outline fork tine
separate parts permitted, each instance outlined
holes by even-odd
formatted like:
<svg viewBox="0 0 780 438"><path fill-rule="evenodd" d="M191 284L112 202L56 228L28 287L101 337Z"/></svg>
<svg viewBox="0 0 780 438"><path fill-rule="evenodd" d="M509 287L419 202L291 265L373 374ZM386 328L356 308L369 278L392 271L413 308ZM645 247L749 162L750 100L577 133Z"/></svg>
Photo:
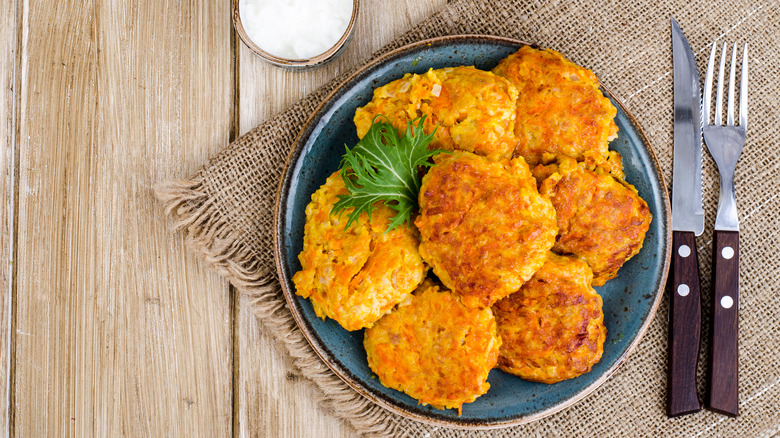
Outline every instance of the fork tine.
<svg viewBox="0 0 780 438"><path fill-rule="evenodd" d="M737 45L735 41L732 50L732 57L730 66L729 81L728 95L727 114L727 126L734 126L734 109L735 77L735 73L736 55Z"/></svg>
<svg viewBox="0 0 780 438"><path fill-rule="evenodd" d="M739 117L739 124L743 129L747 129L747 110L748 112L747 103L748 77L748 66L747 43L745 43L743 52L742 67L740 90Z"/></svg>
<svg viewBox="0 0 780 438"><path fill-rule="evenodd" d="M722 48L721 55L721 59L719 71L717 89L715 111L715 116L714 125L718 126L722 125L722 117L723 87L723 83L725 64L725 56L726 44L724 41Z"/></svg>
<svg viewBox="0 0 780 438"><path fill-rule="evenodd" d="M703 103L704 110L703 115L703 120L704 124L709 125L711 104L711 98L713 75L714 62L715 58L717 44L714 40L709 60L705 80Z"/></svg>

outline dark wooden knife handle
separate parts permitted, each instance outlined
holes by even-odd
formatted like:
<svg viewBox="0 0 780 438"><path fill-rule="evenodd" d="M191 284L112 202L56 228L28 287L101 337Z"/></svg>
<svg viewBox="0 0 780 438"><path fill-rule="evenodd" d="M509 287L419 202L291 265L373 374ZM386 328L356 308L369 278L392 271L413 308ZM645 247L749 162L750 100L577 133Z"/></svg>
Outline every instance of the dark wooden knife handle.
<svg viewBox="0 0 780 438"><path fill-rule="evenodd" d="M673 231L672 278L673 282L670 292L669 355L668 393L667 416L673 417L699 411L702 407L697 393L696 376L700 344L701 309L698 260L694 232Z"/></svg>
<svg viewBox="0 0 780 438"><path fill-rule="evenodd" d="M738 416L738 329L739 233L735 231L723 231L715 230L713 240L713 280L712 333L708 388L709 396L707 406L711 410L731 416Z"/></svg>

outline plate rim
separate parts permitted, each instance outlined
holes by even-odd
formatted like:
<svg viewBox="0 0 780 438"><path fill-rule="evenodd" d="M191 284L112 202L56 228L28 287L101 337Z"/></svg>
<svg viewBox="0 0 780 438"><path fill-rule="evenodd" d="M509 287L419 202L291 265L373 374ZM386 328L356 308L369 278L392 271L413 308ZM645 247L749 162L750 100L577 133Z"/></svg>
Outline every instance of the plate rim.
<svg viewBox="0 0 780 438"><path fill-rule="evenodd" d="M278 186L274 203L273 232L275 266L285 300L298 327L311 347L328 368L357 393L392 413L430 425L466 430L485 430L510 427L538 420L570 407L591 394L615 373L636 349L655 317L666 288L671 258L672 235L671 228L671 209L666 182L654 149L641 126L622 101L599 80L600 87L620 108L627 117L648 152L652 167L657 175L661 195L666 247L659 287L656 291L653 303L635 338L623 354L596 380L569 399L556 405L529 415L521 416L505 421L450 421L425 416L390 403L372 394L353 377L341 372L320 349L318 340L314 338L313 330L294 303L295 295L288 287L289 279L286 274L282 262L283 235L282 224L282 194L289 194L292 172L303 150L303 139L308 139L323 111L334 103L334 98L352 82L369 70L389 60L425 46L442 45L464 42L484 41L540 48L541 46L521 40L507 37L477 34L461 34L436 37L404 45L388 52L363 65L342 81L324 97L307 118L295 139L288 154Z"/></svg>

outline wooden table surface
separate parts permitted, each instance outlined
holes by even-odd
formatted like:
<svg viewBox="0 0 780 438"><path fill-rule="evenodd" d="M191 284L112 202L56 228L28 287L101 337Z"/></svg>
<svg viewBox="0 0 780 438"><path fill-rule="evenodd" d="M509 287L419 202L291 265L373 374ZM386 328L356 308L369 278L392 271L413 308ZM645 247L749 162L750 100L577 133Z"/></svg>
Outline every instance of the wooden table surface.
<svg viewBox="0 0 780 438"><path fill-rule="evenodd" d="M205 269L185 246L182 233L171 233L160 203L153 198L152 186L159 181L186 177L237 136L285 108L347 68L362 63L374 51L445 5L445 0L362 1L355 37L343 56L325 68L305 73L289 72L264 64L240 43L232 28L229 1L71 0L0 0L0 113L2 216L0 243L8 269L0 269L0 381L0 425L5 434L24 437L73 435L122 436L354 436L354 430L319 407L317 389L296 372L285 352L273 342L249 310L248 301L217 275Z"/></svg>

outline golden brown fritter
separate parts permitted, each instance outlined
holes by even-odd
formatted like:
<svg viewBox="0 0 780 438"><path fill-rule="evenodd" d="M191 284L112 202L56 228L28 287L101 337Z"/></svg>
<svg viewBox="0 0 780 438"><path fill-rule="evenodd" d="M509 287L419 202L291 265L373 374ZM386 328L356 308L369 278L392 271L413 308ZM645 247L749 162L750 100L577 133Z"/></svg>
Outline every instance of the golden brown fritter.
<svg viewBox="0 0 780 438"><path fill-rule="evenodd" d="M628 260L639 252L652 218L648 206L633 186L608 174L594 172L568 158L559 158L558 171L541 183L540 192L549 197L556 211L559 231L553 251L562 254L571 254L587 262L594 273L593 286L600 286L617 275L618 269Z"/></svg>
<svg viewBox="0 0 780 438"><path fill-rule="evenodd" d="M407 121L426 115L424 130L426 134L436 129L434 139L429 147L450 150L463 150L498 159L511 157L517 142L514 132L516 88L505 79L473 67L454 67L429 71L423 75L410 74L376 89L372 101L357 110L354 118L359 138L363 137L368 131L375 116L381 114L387 117L392 125L399 130L405 129Z"/></svg>
<svg viewBox="0 0 780 438"><path fill-rule="evenodd" d="M624 180L625 176L622 164L622 157L617 151L609 151L607 160L598 164L591 162L587 162L579 163L582 167L600 174L607 173L620 180ZM540 164L531 169L533 175L539 186L546 179L558 171L560 160L567 160L574 161L568 156L560 155L556 157L556 161L546 164Z"/></svg>
<svg viewBox="0 0 780 438"><path fill-rule="evenodd" d="M312 201L307 207L303 251L298 255L303 269L292 276L297 295L310 299L316 314L322 318L331 317L348 330L357 330L371 325L398 303L406 299L423 280L427 269L418 252L419 236L414 226L403 225L385 234L389 222L396 212L383 204L376 204L370 222L365 212L359 219L358 223L345 230L345 224L352 209L348 209L340 216L330 214L339 194L348 193L341 177L338 171L328 178L325 184L312 195Z"/></svg>
<svg viewBox="0 0 780 438"><path fill-rule="evenodd" d="M499 334L503 341L500 351L498 366L503 370L527 380L551 384L587 373L601 358L606 335L602 307L602 299L591 286L592 272L586 263L575 258L560 256L550 253L549 259L519 291L497 302L493 307Z"/></svg>
<svg viewBox="0 0 780 438"><path fill-rule="evenodd" d="M384 316L372 327L365 331L364 343L370 368L377 374L383 385L406 393L424 405L431 405L439 409L456 408L461 412L462 404L471 402L488 390L490 386L487 382L488 373L496 365L501 340L496 334L496 325L491 308L471 309L463 305L456 295L435 285L428 279L408 300L399 305L398 309Z"/></svg>
<svg viewBox="0 0 780 438"><path fill-rule="evenodd" d="M554 241L557 230L554 210L549 200L538 194L536 183L522 158L494 161L466 152L457 152L453 154L438 154L435 159L437 164L424 176L419 196L420 213L415 222L422 236L420 253L444 285L461 295L464 304L470 307L488 307L497 300L517 290L543 264Z"/></svg>
<svg viewBox="0 0 780 438"><path fill-rule="evenodd" d="M526 45L515 53L502 60L492 71L496 74L506 78L517 87L519 94L517 101L517 116L514 129L519 143L514 156L523 156L531 167L549 162L561 154L573 157L579 161L591 162L595 165L608 159L608 142L616 137L618 129L613 120L616 114L616 109L600 90L598 80L592 72L569 61L554 50L538 50Z"/></svg>

